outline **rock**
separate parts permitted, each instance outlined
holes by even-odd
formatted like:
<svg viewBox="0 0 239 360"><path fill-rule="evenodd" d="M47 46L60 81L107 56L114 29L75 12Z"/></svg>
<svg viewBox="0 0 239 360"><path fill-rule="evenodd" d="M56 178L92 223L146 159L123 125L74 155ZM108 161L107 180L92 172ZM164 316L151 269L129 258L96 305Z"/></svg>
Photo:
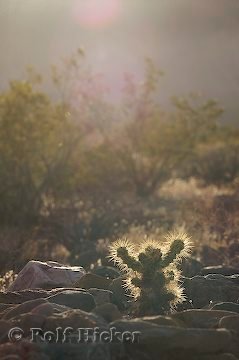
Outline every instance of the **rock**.
<svg viewBox="0 0 239 360"><path fill-rule="evenodd" d="M46 316L39 314L34 314L28 313L30 314L23 314L19 315L15 318L12 319L11 324L12 322L12 327L18 327L22 329L24 333L24 337L26 337L30 335L31 333L31 328L43 328L44 325L46 320Z"/></svg>
<svg viewBox="0 0 239 360"><path fill-rule="evenodd" d="M50 290L34 289L27 289L15 292L0 292L0 306L3 306L4 310L7 307L12 306L9 304L19 304L28 301L40 298L46 298L61 292L64 290L71 290L85 292L87 291L85 289L73 288L72 287L68 288L68 287L63 288L59 287L61 288L55 288Z"/></svg>
<svg viewBox="0 0 239 360"><path fill-rule="evenodd" d="M157 325L164 326L185 326L184 323L174 319L168 316L156 315L158 316L147 316L140 318L137 319L137 318L134 320L141 320L152 323Z"/></svg>
<svg viewBox="0 0 239 360"><path fill-rule="evenodd" d="M29 290L26 289L21 291L13 292L8 291L6 292L0 292L0 301L1 305L8 306L10 305L8 304L18 304L22 303L26 301L32 300L40 298L44 298L48 296L48 292L44 290L39 289Z"/></svg>
<svg viewBox="0 0 239 360"><path fill-rule="evenodd" d="M203 278L210 280L216 280L220 281L227 280L231 281L230 280L235 283L235 281L234 281L237 277L237 275L226 276L221 274L208 274L203 276L205 277Z"/></svg>
<svg viewBox="0 0 239 360"><path fill-rule="evenodd" d="M62 290L62 291L54 295L50 296L47 298L49 302L67 306L68 307L75 309L80 309L86 311L90 311L95 307L95 303L94 298L90 293L82 291L66 290Z"/></svg>
<svg viewBox="0 0 239 360"><path fill-rule="evenodd" d="M201 275L216 274L220 274L226 276L230 276L239 273L239 269L233 267L227 266L223 266L219 265L221 266L211 266L205 267L201 269Z"/></svg>
<svg viewBox="0 0 239 360"><path fill-rule="evenodd" d="M10 304L6 304L2 303L4 304L0 304L0 311L1 313L12 307L12 305Z"/></svg>
<svg viewBox="0 0 239 360"><path fill-rule="evenodd" d="M50 358L46 355L38 344L32 343L26 340L24 340L19 342L13 343L7 343L0 345L0 348L1 360L50 360Z"/></svg>
<svg viewBox="0 0 239 360"><path fill-rule="evenodd" d="M228 329L229 330L236 332L239 336L239 316L237 315L232 315L230 316L226 316L221 319L219 323L219 327Z"/></svg>
<svg viewBox="0 0 239 360"><path fill-rule="evenodd" d="M237 358L232 354L227 353L227 354L208 355L205 355L194 357L191 359L189 360L238 360L238 358Z"/></svg>
<svg viewBox="0 0 239 360"><path fill-rule="evenodd" d="M92 313L88 313L84 311L80 310L69 310L65 312L58 314L54 314L54 315L47 318L43 326L46 331L55 331L57 327L62 327L63 329L68 327L72 327L75 330L79 328L93 328L97 327L101 328L105 328L107 327L107 323L101 318L99 318L96 314Z"/></svg>
<svg viewBox="0 0 239 360"><path fill-rule="evenodd" d="M13 327L11 323L5 320L0 320L0 343L7 341L8 341L8 334L9 330Z"/></svg>
<svg viewBox="0 0 239 360"><path fill-rule="evenodd" d="M108 266L100 266L102 267L97 267L92 270L92 273L96 275L97 275L111 279L114 279L120 276L121 275L120 271L119 271L115 268Z"/></svg>
<svg viewBox="0 0 239 360"><path fill-rule="evenodd" d="M226 316L234 315L234 312L215 310L193 309L192 310L188 310L177 313L172 314L172 319L178 321L179 321L189 328L216 328L221 319Z"/></svg>
<svg viewBox="0 0 239 360"><path fill-rule="evenodd" d="M89 273L88 273L83 276L75 283L75 287L86 289L95 288L108 290L111 283L111 280L101 276Z"/></svg>
<svg viewBox="0 0 239 360"><path fill-rule="evenodd" d="M236 274L232 275L226 278L229 278L227 279L233 281L233 283L239 285L239 274Z"/></svg>
<svg viewBox="0 0 239 360"><path fill-rule="evenodd" d="M53 314L54 313L61 313L70 310L71 308L66 306L53 303L51 303L47 302L46 304L42 304L38 306L31 311L31 313L36 314L41 314L47 316L49 316Z"/></svg>
<svg viewBox="0 0 239 360"><path fill-rule="evenodd" d="M134 332L135 331L140 332L139 341L139 345L147 345L147 351L152 355L161 354L180 350L188 354L209 354L227 352L230 346L231 340L231 333L225 329L200 329L184 328L169 326L161 326L149 323L150 322L135 320L118 320L111 323L109 327L115 327L117 331L121 332L126 331Z"/></svg>
<svg viewBox="0 0 239 360"><path fill-rule="evenodd" d="M63 292L61 291L65 291L86 292L84 293L88 292L84 289L78 288L66 288L62 287L64 288L58 288L52 289L47 291L47 297L49 297L57 294Z"/></svg>
<svg viewBox="0 0 239 360"><path fill-rule="evenodd" d="M154 329L161 329L161 327L151 322L148 322L141 319L143 318L137 318L129 320L123 319L117 320L110 323L110 327L114 327L119 331L123 332L126 331L130 331L130 332L134 331L138 331L142 334L144 332L150 331ZM166 329L167 327L165 326L164 328Z"/></svg>
<svg viewBox="0 0 239 360"><path fill-rule="evenodd" d="M203 277L207 278L205 279L212 280L216 280L221 281L221 282L225 280L227 281L231 281L233 284L234 285L239 285L239 275L237 274L232 275L230 276L226 276L219 274L209 274Z"/></svg>
<svg viewBox="0 0 239 360"><path fill-rule="evenodd" d="M122 318L121 312L118 309L116 305L110 303L106 303L96 307L92 312L98 316L100 316L103 318L108 322L111 322Z"/></svg>
<svg viewBox="0 0 239 360"><path fill-rule="evenodd" d="M69 344L52 344L46 348L46 353L51 360L77 360L81 359L98 360L112 360L110 352L110 345L108 344L97 343L87 344Z"/></svg>
<svg viewBox="0 0 239 360"><path fill-rule="evenodd" d="M122 275L121 277L114 279L110 285L109 290L112 291L113 295L112 296L112 303L113 303L118 306L119 309L122 310L126 309L128 306L128 302L133 299L130 297L129 293L127 293L125 288L124 287L124 278Z"/></svg>
<svg viewBox="0 0 239 360"><path fill-rule="evenodd" d="M221 310L237 313L239 314L239 304L228 302L220 302L222 303L218 303L214 305L213 304L212 310Z"/></svg>
<svg viewBox="0 0 239 360"><path fill-rule="evenodd" d="M89 293L93 295L96 305L102 305L100 304L110 303L113 293L111 291L107 290L94 288L90 288L89 291Z"/></svg>
<svg viewBox="0 0 239 360"><path fill-rule="evenodd" d="M53 305L53 304L47 302L42 304L41 304L34 308L31 312L32 314L36 314L46 316L50 316L54 314L55 309Z"/></svg>
<svg viewBox="0 0 239 360"><path fill-rule="evenodd" d="M85 274L85 270L81 267L72 267L55 262L49 261L46 262L34 261L33 260L28 262L24 268L20 271L16 279L10 286L8 290L11 291L15 291L24 289L41 288L51 288L59 286L71 286Z"/></svg>
<svg viewBox="0 0 239 360"><path fill-rule="evenodd" d="M5 315L5 314L16 306L15 304L12 304L10 305L4 310L0 313L0 319L2 319Z"/></svg>
<svg viewBox="0 0 239 360"><path fill-rule="evenodd" d="M233 279L232 277L227 277L220 275L214 275L214 278L200 276L196 276L190 279L184 277L183 284L185 288L185 293L188 299L188 303L182 304L185 306L197 308L201 308L207 306L213 302L237 302L238 297L239 287L237 283L237 279ZM191 300L191 305L189 302Z"/></svg>
<svg viewBox="0 0 239 360"><path fill-rule="evenodd" d="M160 327L160 329L153 329L150 331L143 332L140 337L140 341L149 345L154 346L159 349L170 350L182 349L189 352L194 353L214 353L223 352L228 350L230 345L231 339L230 333L226 330L223 329L219 330L195 329L185 329L169 327Z"/></svg>
<svg viewBox="0 0 239 360"><path fill-rule="evenodd" d="M219 323L218 327L225 328L231 332L232 338L232 339L229 352L239 357L239 315L236 315L232 316L228 316L221 319Z"/></svg>
<svg viewBox="0 0 239 360"><path fill-rule="evenodd" d="M21 314L29 313L30 312L35 308L40 305L48 303L47 302L47 300L43 299L39 298L41 299L36 299L28 301L22 304L17 305L9 310L10 311L6 311L4 316L1 318L6 319L10 319L15 317Z"/></svg>

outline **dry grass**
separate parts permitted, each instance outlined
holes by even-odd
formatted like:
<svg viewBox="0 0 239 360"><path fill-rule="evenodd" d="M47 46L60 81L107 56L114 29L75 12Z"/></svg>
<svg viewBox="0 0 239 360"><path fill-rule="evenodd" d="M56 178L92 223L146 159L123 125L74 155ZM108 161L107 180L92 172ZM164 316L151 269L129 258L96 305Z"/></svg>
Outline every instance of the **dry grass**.
<svg viewBox="0 0 239 360"><path fill-rule="evenodd" d="M0 291L6 291L11 284L13 283L17 276L18 275L14 273L13 270L10 270L1 277L0 278Z"/></svg>
<svg viewBox="0 0 239 360"><path fill-rule="evenodd" d="M116 198L111 201L98 201L98 203L82 203L78 206L70 208L66 207L57 212L38 227L29 231L22 231L16 228L7 228L1 229L0 242L1 251L0 256L0 262L2 274L11 269L16 272L30 259L43 260L53 260L61 262L78 264L79 256L89 251L95 251L104 262L110 243L118 238L125 236L133 243L137 245L142 239L144 234L156 240L162 239L162 235L170 231L180 229L188 233L192 238L195 245L194 255L198 257L202 249L206 245L214 249L227 248L232 242L237 243L239 236L239 219L238 198L227 190L212 186L205 188L200 188L195 180L186 181L176 180L167 183L162 189L159 195L148 199L141 199L128 196L127 200L123 198Z"/></svg>

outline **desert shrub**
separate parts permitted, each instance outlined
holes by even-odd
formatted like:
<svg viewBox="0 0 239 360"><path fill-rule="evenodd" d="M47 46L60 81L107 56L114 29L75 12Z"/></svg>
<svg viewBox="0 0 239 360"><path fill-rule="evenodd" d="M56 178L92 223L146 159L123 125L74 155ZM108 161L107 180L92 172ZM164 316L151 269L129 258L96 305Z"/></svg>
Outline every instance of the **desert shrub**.
<svg viewBox="0 0 239 360"><path fill-rule="evenodd" d="M193 171L192 169L199 145L204 144L209 144L221 136L221 131L219 122L222 111L217 102L210 100L205 100L194 96L182 98L174 98L173 102L174 108L167 111L163 110L157 98L157 93L159 85L159 73L150 61L146 69L144 82L139 86L131 81L128 87L132 90L125 93L127 98L124 115L126 119L117 142L115 142L115 147L117 148L118 156L122 163L122 176L126 179L130 187L139 196L146 197L155 194L156 190L160 189L167 181L176 177L187 177L192 176Z"/></svg>
<svg viewBox="0 0 239 360"><path fill-rule="evenodd" d="M233 186L239 175L239 144L224 143L217 145L212 144L206 148L202 148L194 164L194 176L200 179L203 185L208 185L213 184L219 187L224 186Z"/></svg>
<svg viewBox="0 0 239 360"><path fill-rule="evenodd" d="M122 126L119 132L118 141L114 142L116 153L122 165L122 177L125 181L126 187L141 197L147 197L155 193L156 190L173 175L173 171L178 160L178 147L181 140L176 135L176 125L168 113L164 112L157 101L157 93L159 85L159 81L161 73L155 67L151 60L147 60L144 81L140 84L135 83L132 79L127 78L125 90L125 101L122 106L123 115Z"/></svg>
<svg viewBox="0 0 239 360"><path fill-rule="evenodd" d="M6 291L8 288L14 281L17 277L17 274L14 273L13 270L11 270L7 272L1 277L0 278L0 291Z"/></svg>
<svg viewBox="0 0 239 360"><path fill-rule="evenodd" d="M211 100L197 104L198 96L196 104L186 99L176 99L175 104L178 111L176 116L179 116L182 126L182 130L185 134L185 139L188 149L189 156L185 156L185 161L181 162L181 167L178 171L179 177L186 179L193 177L200 180L201 185L205 186L212 185L219 187L227 186L233 188L238 178L239 170L239 159L238 155L239 145L239 135L238 128L221 121L221 115L223 112L215 101Z"/></svg>
<svg viewBox="0 0 239 360"><path fill-rule="evenodd" d="M110 248L110 257L126 276L126 286L130 291L136 301L137 307L136 312L140 315L148 315L166 313L184 300L183 290L179 284L180 272L178 265L183 258L190 256L191 244L187 235L183 233L172 233L166 237L166 241L164 243L145 238L137 249L136 247L126 239L121 239L115 243Z"/></svg>
<svg viewBox="0 0 239 360"><path fill-rule="evenodd" d="M33 85L27 81L15 81L10 84L9 89L0 94L0 150L1 154L0 163L0 208L1 222L10 223L21 223L25 221L31 223L39 215L44 195L53 192L64 192L65 187L69 185L71 171L69 158L77 142L77 128L73 126L68 112L63 104L59 105L52 103L47 95L42 92L35 90Z"/></svg>

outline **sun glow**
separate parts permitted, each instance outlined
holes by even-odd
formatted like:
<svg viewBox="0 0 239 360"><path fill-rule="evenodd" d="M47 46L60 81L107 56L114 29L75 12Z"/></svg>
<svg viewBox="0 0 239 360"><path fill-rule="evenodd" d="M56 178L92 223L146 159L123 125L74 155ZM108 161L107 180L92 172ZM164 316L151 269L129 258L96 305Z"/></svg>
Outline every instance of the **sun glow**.
<svg viewBox="0 0 239 360"><path fill-rule="evenodd" d="M91 29L95 29L108 27L118 19L121 13L122 4L121 1L123 0L76 0L73 10L73 16L75 20L83 27Z"/></svg>

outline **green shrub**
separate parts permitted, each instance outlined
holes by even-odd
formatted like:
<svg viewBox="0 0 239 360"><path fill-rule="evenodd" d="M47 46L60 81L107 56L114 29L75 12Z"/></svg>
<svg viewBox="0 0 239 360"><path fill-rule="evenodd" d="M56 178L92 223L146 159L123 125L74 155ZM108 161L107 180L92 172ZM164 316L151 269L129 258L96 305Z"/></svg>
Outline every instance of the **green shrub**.
<svg viewBox="0 0 239 360"><path fill-rule="evenodd" d="M239 176L239 144L235 144L225 143L226 144L213 145L213 144L205 149L203 149L196 160L194 164L195 173L194 175L201 180L202 183L206 185L227 186L232 186Z"/></svg>

